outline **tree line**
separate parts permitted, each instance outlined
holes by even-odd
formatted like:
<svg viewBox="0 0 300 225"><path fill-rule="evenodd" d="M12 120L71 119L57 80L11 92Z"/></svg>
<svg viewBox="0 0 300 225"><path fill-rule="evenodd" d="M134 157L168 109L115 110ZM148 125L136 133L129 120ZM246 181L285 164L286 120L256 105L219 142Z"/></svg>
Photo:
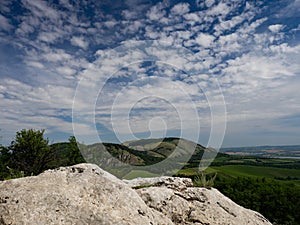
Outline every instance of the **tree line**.
<svg viewBox="0 0 300 225"><path fill-rule="evenodd" d="M235 203L259 212L276 225L300 225L300 188L297 184L290 182L286 183L273 180L274 179L262 178L239 177L235 179L228 179L216 178L215 187L225 195L232 199Z"/></svg>
<svg viewBox="0 0 300 225"><path fill-rule="evenodd" d="M49 140L43 136L45 131L46 130L24 129L17 132L15 137L9 146L4 146L0 145L0 180L15 178L26 176L37 175L46 170L56 168L62 166L68 166L80 163L85 162L78 148L76 139L73 135L69 138L69 142L49 145Z"/></svg>

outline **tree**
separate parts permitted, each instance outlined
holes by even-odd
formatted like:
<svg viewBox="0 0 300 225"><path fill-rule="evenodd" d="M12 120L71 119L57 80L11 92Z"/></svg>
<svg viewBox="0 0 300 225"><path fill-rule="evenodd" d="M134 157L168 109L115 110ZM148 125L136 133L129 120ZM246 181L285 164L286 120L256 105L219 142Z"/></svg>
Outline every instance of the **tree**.
<svg viewBox="0 0 300 225"><path fill-rule="evenodd" d="M25 176L32 175L36 175L42 172L48 168L48 164L54 159L54 153L51 149L48 144L49 140L44 138L44 130L37 130L31 129L27 130L23 129L16 134L15 140L11 142L11 144L8 148L10 152L11 156L10 166L11 168L19 171L23 171Z"/></svg>
<svg viewBox="0 0 300 225"><path fill-rule="evenodd" d="M11 155L8 149L0 144L0 180L4 180L5 178L9 176L9 171L8 166L10 161Z"/></svg>
<svg viewBox="0 0 300 225"><path fill-rule="evenodd" d="M71 136L69 139L69 151L70 149L69 158L69 163L70 165L74 165L80 163L84 163L85 161L78 147L78 144L76 140L75 136Z"/></svg>

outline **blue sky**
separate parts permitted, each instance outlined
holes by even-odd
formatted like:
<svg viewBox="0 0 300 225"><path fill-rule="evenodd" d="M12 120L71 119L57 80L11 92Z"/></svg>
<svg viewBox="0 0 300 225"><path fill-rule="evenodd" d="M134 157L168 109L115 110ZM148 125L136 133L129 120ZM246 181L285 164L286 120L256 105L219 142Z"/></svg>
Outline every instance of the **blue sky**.
<svg viewBox="0 0 300 225"><path fill-rule="evenodd" d="M25 128L45 129L50 142L64 141L75 132L79 140L86 143L101 141L112 142L121 142L135 138L177 136L195 140L205 145L209 142L213 122L217 132L223 129L226 121L226 130L223 141L222 134L217 135L224 147L232 146L300 144L300 37L300 0L255 1L229 0L163 1L133 0L118 1L36 0L0 0L0 129L1 143L9 144L18 130Z"/></svg>

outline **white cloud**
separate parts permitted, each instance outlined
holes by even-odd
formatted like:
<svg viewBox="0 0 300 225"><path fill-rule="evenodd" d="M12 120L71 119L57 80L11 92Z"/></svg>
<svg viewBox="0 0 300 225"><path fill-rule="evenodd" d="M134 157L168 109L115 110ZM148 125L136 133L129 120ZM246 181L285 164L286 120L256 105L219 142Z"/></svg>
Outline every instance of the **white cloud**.
<svg viewBox="0 0 300 225"><path fill-rule="evenodd" d="M176 31L174 32L171 33L172 36L175 36L176 39L180 39L187 40L191 38L192 34L192 32L188 31Z"/></svg>
<svg viewBox="0 0 300 225"><path fill-rule="evenodd" d="M4 30L8 31L12 29L12 25L11 25L9 20L2 15L0 13L0 30Z"/></svg>
<svg viewBox="0 0 300 225"><path fill-rule="evenodd" d="M203 19L197 14L199 13L187 13L189 14L185 14L183 17L187 20L186 22L192 25L193 27L194 25L194 24L198 22L199 23L200 21L201 23Z"/></svg>
<svg viewBox="0 0 300 225"><path fill-rule="evenodd" d="M114 20L109 20L111 21L105 21L103 24L107 27L111 29L112 28L117 24L118 24L118 22Z"/></svg>
<svg viewBox="0 0 300 225"><path fill-rule="evenodd" d="M59 67L55 70L58 70L56 71L63 75L68 77L75 74L76 72L77 71L69 67L65 66L66 67Z"/></svg>
<svg viewBox="0 0 300 225"><path fill-rule="evenodd" d="M35 32L34 31L34 27L24 21L20 24L19 28L17 28L16 33L21 35L24 36L29 33Z"/></svg>
<svg viewBox="0 0 300 225"><path fill-rule="evenodd" d="M283 25L281 24L276 24L274 25L270 25L268 28L271 32L276 33L278 33L283 27Z"/></svg>
<svg viewBox="0 0 300 225"><path fill-rule="evenodd" d="M6 119L1 118L0 124L6 124L6 128L22 126L40 126L47 129L68 131L71 124L58 117L63 115L71 109L77 80L83 77L87 79L82 82L84 89L78 106L81 113L90 105L93 91L98 91L97 82L103 82L117 68L124 66L124 62L135 62L145 58L145 53L131 50L124 54L118 50L112 51L105 49L130 38L138 40L153 39L167 42L160 48L147 48L148 53L152 58L161 60L172 67L180 67L193 75L193 79L186 75L180 75L181 82L176 83L176 71L153 68L152 75L156 77L162 75L167 78L175 78L169 81L146 86L138 85L126 86L120 104L115 107L121 112L117 119L125 126L126 121L122 119L122 110L139 95L146 94L170 95L170 100L185 107L189 106L183 100L178 87L185 88L191 96L197 97L196 88L188 82L195 82L204 89L210 89L213 75L220 78L230 113L230 122L253 121L262 118L274 119L299 111L299 79L294 78L299 75L299 47L297 38L287 35L296 34L297 30L282 34L288 28L280 19L268 27L260 26L266 21L271 24L273 16L260 13L268 8L260 9L259 2L253 3L237 1L218 1L212 0L198 1L200 9L191 9L188 3L175 4L171 1L165 1L149 6L147 1L143 1L142 8L132 10L135 0L126 2L127 8L122 9L114 6L119 15L109 14L101 11L102 2L93 5L95 12L91 20L78 12L85 10L86 5L72 4L67 0L58 0L64 9L55 8L55 3L49 3L43 0L24 0L22 6L31 12L18 17L20 22L16 27L16 32L7 36L1 35L1 43L10 43L18 51L15 58L21 57L26 65L22 70L25 74L17 79L1 79L0 90L1 113ZM137 64L129 70L115 75L116 80L122 78L126 81L120 82L117 92L127 85L126 80L135 75L135 80L147 78L147 71ZM90 119L93 114L91 109L84 114L88 119L79 122L83 132L90 134ZM20 72L2 62L0 64L3 76L12 77ZM166 115L168 121L175 124L177 118L162 105L156 113L161 116ZM178 57L178 51L172 51L171 47L184 44L193 54L184 52L182 57ZM8 29L12 28L9 19L0 16L0 27ZM201 101L194 100L199 109L205 108ZM1 1L0 6L4 8L3 12L8 12L7 4ZM145 117L136 114L135 119L142 122ZM113 89L107 96L107 101L114 97ZM136 129L144 132L147 128L143 124ZM94 56L92 52L100 46L102 47ZM110 114L110 108L106 107L103 112ZM144 116L151 116L150 112L144 112ZM89 62L93 57L98 58L93 62ZM209 121L209 116L202 119ZM70 44L79 47L74 49ZM298 0L291 5L298 4ZM186 116L192 116L187 112ZM89 68L81 73L85 68Z"/></svg>
<svg viewBox="0 0 300 225"><path fill-rule="evenodd" d="M74 9L74 6L71 5L69 1L70 0L59 0L59 3L63 5L65 7L70 10Z"/></svg>
<svg viewBox="0 0 300 225"><path fill-rule="evenodd" d="M197 86L191 85L178 81L172 81L168 79L159 79L159 77L154 77L150 81L145 83L142 87L137 83L130 84L119 90L110 90L117 94L113 104L113 110L105 113L112 114L113 119L113 123L116 127L117 131L121 133L126 133L128 130L127 120L129 119L134 126L130 128L135 130L133 132L144 132L148 130L147 124L148 124L150 118L157 117L164 118L164 120L170 129L180 128L180 122L188 123L190 129L195 129L195 124L194 120L196 119L190 111L194 104L185 96L198 94L198 90ZM145 111L141 114L137 114L130 116L127 114L128 110L136 111L140 108L149 109L149 111ZM105 99L109 97L115 97L106 95L101 97ZM103 114L103 105L102 104L99 109ZM161 103L157 103L157 101L161 101ZM106 123L110 122L108 119ZM178 116L182 117L178 118Z"/></svg>
<svg viewBox="0 0 300 225"><path fill-rule="evenodd" d="M9 137L5 137L6 141L10 141L15 132L21 129L35 128L36 129L46 129L48 133L55 132L63 132L72 133L72 124L60 117L71 116L72 102L73 104L74 89L63 86L53 85L48 85L39 87L35 87L13 79L2 79L0 87L1 110L1 129L5 130L9 135Z"/></svg>
<svg viewBox="0 0 300 225"><path fill-rule="evenodd" d="M205 3L207 7L211 7L215 2L215 0L206 0Z"/></svg>
<svg viewBox="0 0 300 225"><path fill-rule="evenodd" d="M215 37L211 35L203 33L199 33L195 40L196 43L201 45L202 46L206 48L211 47L213 46L211 46L215 39Z"/></svg>
<svg viewBox="0 0 300 225"><path fill-rule="evenodd" d="M166 14L166 10L165 12L164 7L162 4L158 4L154 6L150 8L150 9L147 13L147 17L151 20L158 20L165 16Z"/></svg>
<svg viewBox="0 0 300 225"><path fill-rule="evenodd" d="M65 50L59 49L58 49L51 51L50 49L50 52L46 52L43 56L42 54L43 59L47 60L45 61L56 62L60 62L64 60L68 60L72 58L72 56L64 51Z"/></svg>
<svg viewBox="0 0 300 225"><path fill-rule="evenodd" d="M123 10L122 13L123 17L127 20L137 19L139 16L139 14L140 12L133 10Z"/></svg>
<svg viewBox="0 0 300 225"><path fill-rule="evenodd" d="M238 52L245 46L243 46L239 43L242 42L242 39L238 33L233 33L228 35L222 36L220 36L217 43L218 43L219 47L219 54L223 57L226 55L236 52Z"/></svg>
<svg viewBox="0 0 300 225"><path fill-rule="evenodd" d="M89 44L86 40L85 41L83 37L72 37L71 40L71 44L75 46L77 46L84 49L87 49L89 45Z"/></svg>
<svg viewBox="0 0 300 225"><path fill-rule="evenodd" d="M225 70L227 74L233 74L233 76L239 77L246 82L249 79L272 79L281 78L285 76L290 76L294 75L293 71L292 71L283 64L285 63L277 60L280 60L276 57L271 57L252 55L243 55L243 56L234 60L229 60L228 62L229 66ZM238 81L241 82L241 80Z"/></svg>
<svg viewBox="0 0 300 225"><path fill-rule="evenodd" d="M139 21L135 21L131 22L132 21L128 22L127 26L122 30L122 32L124 35L133 34L139 33L140 29L143 28L144 25Z"/></svg>
<svg viewBox="0 0 300 225"><path fill-rule="evenodd" d="M220 0L219 4L214 6L207 11L207 14L213 16L217 16L226 17L226 16L231 10L231 8L225 3L221 1Z"/></svg>
<svg viewBox="0 0 300 225"><path fill-rule="evenodd" d="M38 40L43 41L49 43L54 43L61 35L57 33L47 32L40 32L38 36Z"/></svg>
<svg viewBox="0 0 300 225"><path fill-rule="evenodd" d="M235 131L241 134L263 129L273 132L282 131L281 118L285 117L293 113L300 113L300 105L295 102L299 101L299 91L296 87L300 81L298 77L300 67L297 61L300 54L300 49L299 45L294 46L290 46L286 43L278 45L271 45L265 46L268 42L270 34L259 34L262 36L257 37L255 43L259 43L260 47L256 48L258 44L254 45L253 49L248 53L244 53L243 56L227 61L227 65L221 69L223 76L220 80L223 91L225 96L228 113L228 126L232 128L231 132ZM238 128L239 124L243 124L248 127L246 129ZM220 40L224 43L231 41L225 37ZM279 125L274 126L276 120Z"/></svg>
<svg viewBox="0 0 300 225"><path fill-rule="evenodd" d="M27 65L40 69L43 69L44 67L45 66L41 63L36 61L27 61L27 63L26 61Z"/></svg>
<svg viewBox="0 0 300 225"><path fill-rule="evenodd" d="M183 15L189 12L190 11L189 7L190 7L188 3L180 3L176 5L171 9L171 13L179 15Z"/></svg>
<svg viewBox="0 0 300 225"><path fill-rule="evenodd" d="M247 27L249 28L244 31L245 32L247 32L256 31L254 30L266 21L269 19L265 17L257 20L256 20L250 24L251 25Z"/></svg>
<svg viewBox="0 0 300 225"><path fill-rule="evenodd" d="M243 14L234 17L229 20L223 21L222 19L220 23L214 26L215 33L216 35L220 35L222 32L226 31L230 31L238 25L242 24L244 21L248 20L248 21L254 17L254 14L250 12Z"/></svg>
<svg viewBox="0 0 300 225"><path fill-rule="evenodd" d="M47 2L46 2L42 0L23 0L22 2L25 7L31 11L33 15L38 17L41 18L48 18L54 21L58 20L60 18L60 14L54 9L48 6Z"/></svg>

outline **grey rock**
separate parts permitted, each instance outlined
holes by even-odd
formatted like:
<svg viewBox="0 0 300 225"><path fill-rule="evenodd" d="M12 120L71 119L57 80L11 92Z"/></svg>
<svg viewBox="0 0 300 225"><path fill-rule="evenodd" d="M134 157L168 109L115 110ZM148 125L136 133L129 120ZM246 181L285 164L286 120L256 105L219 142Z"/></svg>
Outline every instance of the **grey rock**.
<svg viewBox="0 0 300 225"><path fill-rule="evenodd" d="M241 207L215 189L209 189L193 187L189 187L183 191L179 191L164 187L149 187L136 190L144 201L145 201L148 206L161 212L169 218L171 219L174 224L189 225L189 224L234 225L270 225L271 223L265 218L257 212Z"/></svg>
<svg viewBox="0 0 300 225"><path fill-rule="evenodd" d="M171 220L155 210L149 208L136 192L120 180L96 166L91 164L80 164L75 166L46 171L38 176L5 181L0 183L0 224L28 224L32 225L37 224L42 225L77 224L114 225L137 224L146 225L154 224L158 225L163 224L167 225L172 224Z"/></svg>
<svg viewBox="0 0 300 225"><path fill-rule="evenodd" d="M188 187L192 187L193 185L193 183L191 179L187 178L167 177L166 177L162 176L164 177L144 178L138 178L131 180L122 180L131 187L135 189L137 189L141 187L153 186L166 187L173 189L180 190L185 189Z"/></svg>
<svg viewBox="0 0 300 225"><path fill-rule="evenodd" d="M164 177L154 178L142 178L131 180L121 180L92 164L81 164L73 166L47 171L35 177L28 177L0 182L0 225L27 224L33 225L38 224L86 224L109 225L144 225L201 224L220 225L224 224L237 225L247 224L252 225L271 225L264 217L256 212L244 208L236 204L217 190L193 187L191 179L183 178Z"/></svg>

